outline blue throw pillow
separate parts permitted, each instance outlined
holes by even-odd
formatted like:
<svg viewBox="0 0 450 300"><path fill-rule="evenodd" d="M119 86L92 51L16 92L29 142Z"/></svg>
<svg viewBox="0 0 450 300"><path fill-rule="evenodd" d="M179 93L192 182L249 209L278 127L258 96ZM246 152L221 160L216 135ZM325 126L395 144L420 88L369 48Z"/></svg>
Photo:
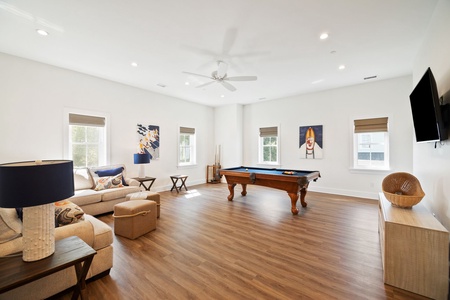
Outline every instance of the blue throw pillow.
<svg viewBox="0 0 450 300"><path fill-rule="evenodd" d="M114 176L119 174L123 172L124 168L123 167L118 167L118 168L103 170L99 170L94 172L100 177ZM128 186L128 185L125 181L125 179L122 175L122 183L124 186Z"/></svg>

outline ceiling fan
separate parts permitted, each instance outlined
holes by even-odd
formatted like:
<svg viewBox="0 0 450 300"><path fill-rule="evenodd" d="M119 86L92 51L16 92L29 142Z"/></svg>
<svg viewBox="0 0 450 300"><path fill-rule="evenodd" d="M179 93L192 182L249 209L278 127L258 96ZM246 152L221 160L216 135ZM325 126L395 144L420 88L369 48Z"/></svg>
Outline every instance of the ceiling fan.
<svg viewBox="0 0 450 300"><path fill-rule="evenodd" d="M204 75L188 72L183 72L183 73L196 76L207 78L213 80L196 87L199 88L209 85L216 82L221 84L227 89L231 91L236 91L236 88L231 84L227 81L253 81L257 80L257 76L236 76L228 77L226 71L227 73L228 64L224 62L219 60L217 61L218 69L212 72L211 76Z"/></svg>

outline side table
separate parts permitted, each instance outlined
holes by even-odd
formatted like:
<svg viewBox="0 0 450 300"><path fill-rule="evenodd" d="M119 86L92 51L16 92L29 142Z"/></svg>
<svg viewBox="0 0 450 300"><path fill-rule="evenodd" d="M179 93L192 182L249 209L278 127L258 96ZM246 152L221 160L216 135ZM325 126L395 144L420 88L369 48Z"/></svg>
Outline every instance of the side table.
<svg viewBox="0 0 450 300"><path fill-rule="evenodd" d="M156 179L156 178L145 176L147 177L142 178L138 177L133 177L132 179L136 180L140 182L140 185L138 186L142 186L144 187L146 191L150 191L150 187L151 188L153 184ZM149 187L144 184L144 182L148 182L146 181L150 181Z"/></svg>
<svg viewBox="0 0 450 300"><path fill-rule="evenodd" d="M77 236L72 236L55 242L55 253L48 257L34 262L24 262L21 256L0 259L0 294L8 291L72 266L74 266L77 278L77 282L71 299L78 299L79 295L83 299L86 285L85 280L88 271L94 256L97 252L93 249Z"/></svg>
<svg viewBox="0 0 450 300"><path fill-rule="evenodd" d="M187 175L173 175L169 177L171 178L171 180L173 184L173 185L170 191L171 191L175 188L178 194L181 190L184 185L186 191L188 190L185 184L186 181L188 177ZM181 180L181 184L178 188L177 185L178 180Z"/></svg>

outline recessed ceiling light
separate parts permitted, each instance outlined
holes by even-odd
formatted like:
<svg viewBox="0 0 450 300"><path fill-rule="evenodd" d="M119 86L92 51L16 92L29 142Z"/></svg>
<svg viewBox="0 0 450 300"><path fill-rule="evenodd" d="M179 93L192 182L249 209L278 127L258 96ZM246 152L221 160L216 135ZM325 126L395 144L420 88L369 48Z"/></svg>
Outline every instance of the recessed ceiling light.
<svg viewBox="0 0 450 300"><path fill-rule="evenodd" d="M44 36L48 36L49 34L48 32L42 29L36 29L36 31L39 35Z"/></svg>
<svg viewBox="0 0 450 300"><path fill-rule="evenodd" d="M131 66L136 67L139 65L135 62L131 62Z"/></svg>
<svg viewBox="0 0 450 300"><path fill-rule="evenodd" d="M320 39L323 40L327 39L328 37L328 33L323 33L320 35Z"/></svg>
<svg viewBox="0 0 450 300"><path fill-rule="evenodd" d="M345 65L340 65L339 68L339 70L344 70L346 68Z"/></svg>
<svg viewBox="0 0 450 300"><path fill-rule="evenodd" d="M222 94L220 97L223 98L226 96Z"/></svg>
<svg viewBox="0 0 450 300"><path fill-rule="evenodd" d="M190 85L190 83L189 82L185 82L185 85Z"/></svg>

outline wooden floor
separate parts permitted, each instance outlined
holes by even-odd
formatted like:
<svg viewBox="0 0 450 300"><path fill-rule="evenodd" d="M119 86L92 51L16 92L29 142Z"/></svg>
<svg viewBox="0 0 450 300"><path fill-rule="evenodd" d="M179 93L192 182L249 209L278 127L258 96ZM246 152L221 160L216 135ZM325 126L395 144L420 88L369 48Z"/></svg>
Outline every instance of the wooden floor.
<svg viewBox="0 0 450 300"><path fill-rule="evenodd" d="M158 221L156 230L135 240L114 236L114 265L110 275L89 283L87 287L90 299L342 299L427 299L383 284L381 259L378 232L377 201L309 192L306 197L309 207L300 209L299 215L293 216L290 211L290 199L286 192L257 186L248 186L247 197L240 196L240 187L236 187L234 202L227 202L228 190L226 184L205 184L188 187L190 192L161 192L161 217ZM112 215L104 215L98 218L113 227ZM65 294L60 299L69 299L71 294Z"/></svg>

